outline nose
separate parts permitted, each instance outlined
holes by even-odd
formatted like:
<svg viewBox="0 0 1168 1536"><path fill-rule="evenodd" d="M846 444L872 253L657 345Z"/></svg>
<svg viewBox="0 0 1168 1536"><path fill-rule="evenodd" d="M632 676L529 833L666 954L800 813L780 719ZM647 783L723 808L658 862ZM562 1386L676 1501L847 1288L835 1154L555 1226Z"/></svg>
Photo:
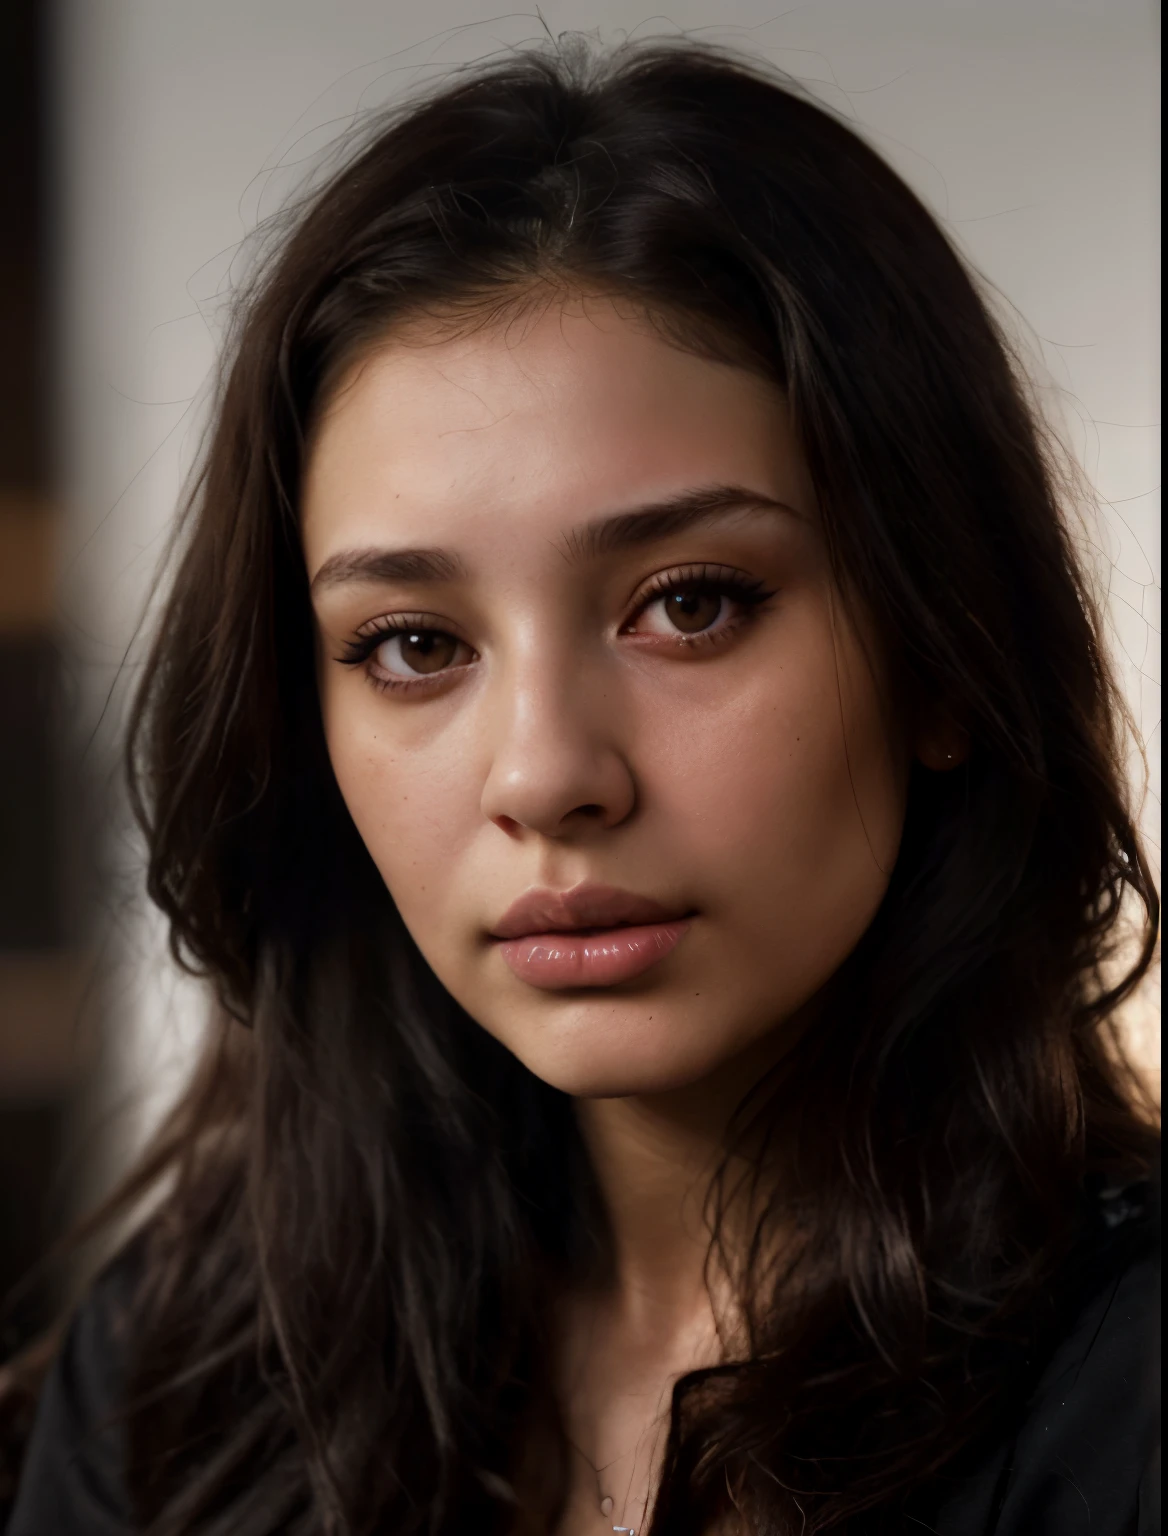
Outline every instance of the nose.
<svg viewBox="0 0 1168 1536"><path fill-rule="evenodd" d="M481 801L483 815L510 835L524 829L551 838L569 838L591 827L613 828L631 816L637 798L632 770L619 744L616 715L609 697L571 665L544 665L501 683L491 702L493 751Z"/></svg>

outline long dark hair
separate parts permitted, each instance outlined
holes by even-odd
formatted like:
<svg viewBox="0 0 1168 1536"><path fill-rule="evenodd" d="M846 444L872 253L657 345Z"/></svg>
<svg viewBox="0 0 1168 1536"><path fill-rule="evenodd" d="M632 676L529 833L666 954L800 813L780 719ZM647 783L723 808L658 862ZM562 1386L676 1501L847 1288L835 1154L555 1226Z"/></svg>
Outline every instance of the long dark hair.
<svg viewBox="0 0 1168 1536"><path fill-rule="evenodd" d="M661 321L679 344L732 356L780 383L812 472L839 588L870 615L908 711L944 711L970 735L969 760L952 774L915 773L902 849L881 912L830 988L825 1018L743 1106L732 1132L757 1173L755 1241L733 1260L749 1335L742 1357L683 1379L676 1390L653 1536L695 1536L734 1510L756 1532L882 1529L984 1427L1041 1325L1043 1288L1074 1242L1086 1180L1146 1172L1156 1136L1123 1065L1112 1016L1149 965L1159 910L1119 770L1121 711L1063 513L1064 481L988 304L928 211L860 136L760 67L688 44L611 52L561 45L475 69L384 120L302 208L241 307L177 575L138 697L128 761L154 898L170 920L176 955L212 981L220 1012L199 1072L121 1199L165 1190L134 1248L140 1273L126 1388L128 1482L139 1519L153 1535L540 1530L553 1524L564 1475L547 1368L549 1296L606 1242L569 1101L533 1077L456 1006L422 962L347 815L324 752L297 508L307 432L338 369L397 318L427 311L474 322L541 283L621 295ZM1129 910L1140 913L1135 951L1121 950Z"/></svg>

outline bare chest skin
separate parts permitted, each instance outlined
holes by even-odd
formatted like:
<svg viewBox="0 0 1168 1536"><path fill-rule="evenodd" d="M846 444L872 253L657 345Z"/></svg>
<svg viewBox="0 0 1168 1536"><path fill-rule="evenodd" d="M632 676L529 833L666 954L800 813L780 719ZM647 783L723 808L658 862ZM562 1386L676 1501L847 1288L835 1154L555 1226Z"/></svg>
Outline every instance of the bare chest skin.
<svg viewBox="0 0 1168 1536"><path fill-rule="evenodd" d="M647 1294L574 1297L563 1309L560 1397L570 1451L568 1500L555 1536L609 1536L615 1530L646 1532L668 1432L671 1398L675 1382L688 1371L720 1360L722 1352L709 1302L703 1297L682 1308L668 1308Z"/></svg>

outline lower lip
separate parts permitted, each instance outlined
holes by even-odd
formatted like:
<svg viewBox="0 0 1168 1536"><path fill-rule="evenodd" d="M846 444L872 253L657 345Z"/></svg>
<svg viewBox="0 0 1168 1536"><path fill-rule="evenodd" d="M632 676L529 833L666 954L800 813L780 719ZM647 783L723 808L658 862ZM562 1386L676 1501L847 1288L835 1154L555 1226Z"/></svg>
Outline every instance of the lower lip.
<svg viewBox="0 0 1168 1536"><path fill-rule="evenodd" d="M639 976L670 954L690 926L687 918L664 923L616 928L583 934L570 932L537 934L500 942L499 949L505 962L519 979L544 990L612 986Z"/></svg>

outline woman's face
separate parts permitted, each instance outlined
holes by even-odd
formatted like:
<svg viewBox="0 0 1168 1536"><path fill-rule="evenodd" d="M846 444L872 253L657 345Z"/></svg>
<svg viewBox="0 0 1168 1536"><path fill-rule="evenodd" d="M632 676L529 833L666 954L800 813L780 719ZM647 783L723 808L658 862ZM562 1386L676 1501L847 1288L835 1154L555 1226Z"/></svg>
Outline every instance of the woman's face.
<svg viewBox="0 0 1168 1536"><path fill-rule="evenodd" d="M811 485L778 389L748 371L686 354L613 303L590 298L458 338L414 325L354 365L322 416L310 454L303 504L303 541L320 641L320 683L328 750L348 809L422 954L458 1002L541 1078L576 1096L622 1096L687 1086L781 1035L852 950L880 903L899 848L909 759L890 719L878 663L831 582Z"/></svg>

